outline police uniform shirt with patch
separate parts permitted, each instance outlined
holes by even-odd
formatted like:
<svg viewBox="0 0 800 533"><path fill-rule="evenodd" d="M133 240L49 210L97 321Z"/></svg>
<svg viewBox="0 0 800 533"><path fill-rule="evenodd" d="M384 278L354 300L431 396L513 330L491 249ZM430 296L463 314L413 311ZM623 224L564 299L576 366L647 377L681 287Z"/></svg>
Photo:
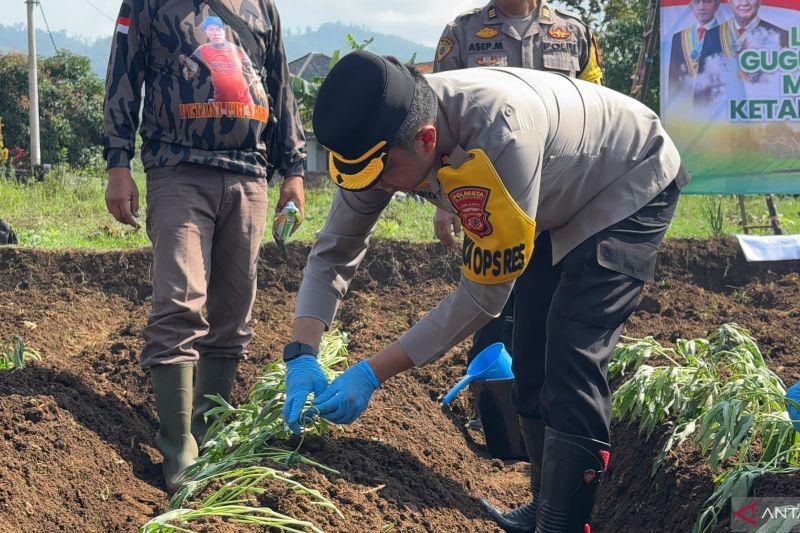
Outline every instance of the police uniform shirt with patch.
<svg viewBox="0 0 800 533"><path fill-rule="evenodd" d="M565 10L554 8L542 1L534 12L530 25L520 24L520 17L509 17L491 2L485 6L465 12L447 25L438 43L434 64L434 72L486 66L507 66L552 71L598 83L602 82L597 46L591 33L578 15ZM519 29L527 28L524 34L520 34Z"/></svg>
<svg viewBox="0 0 800 533"><path fill-rule="evenodd" d="M589 237L638 211L677 177L681 158L655 113L641 103L602 86L535 70L510 68L489 68L451 71L426 76L439 101L437 149L443 163L415 190L438 206L462 217L462 222L489 243L494 232L511 222L535 221L536 232L550 230L554 264ZM440 356L499 314L524 266L519 259L530 256L531 249L493 250L479 250L480 241L465 239L463 276L457 289L409 330L398 342L417 366ZM315 317L330 327L338 305L367 249L370 235L392 195L377 189L360 192L337 190L326 222L312 248L297 299L295 317ZM502 183L502 191L477 178L464 196L441 179L473 158L477 150L486 155ZM514 203L496 213L487 208L487 197L496 199L506 192ZM455 206L462 201L474 214L469 218ZM487 279L497 273L498 283L474 281L482 275ZM494 252L499 252L499 264L490 260ZM476 197L469 192L493 189Z"/></svg>
<svg viewBox="0 0 800 533"><path fill-rule="evenodd" d="M108 167L128 167L133 156L141 109L142 159L145 169L189 163L213 166L256 177L266 176L268 161L284 176L304 174L305 140L286 62L278 14L273 0L222 0L226 5L243 20L266 50L263 65L255 65L237 34L206 3L193 0L123 0L114 36L106 81L105 117L103 145ZM272 153L268 153L267 137L271 111L278 119ZM267 93L275 104L270 112ZM142 85L146 90L142 107Z"/></svg>

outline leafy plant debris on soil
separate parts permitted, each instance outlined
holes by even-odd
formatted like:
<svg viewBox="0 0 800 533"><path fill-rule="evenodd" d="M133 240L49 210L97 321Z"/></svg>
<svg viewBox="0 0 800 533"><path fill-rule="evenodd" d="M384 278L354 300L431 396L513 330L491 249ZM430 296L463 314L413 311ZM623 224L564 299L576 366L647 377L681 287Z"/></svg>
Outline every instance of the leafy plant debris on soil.
<svg viewBox="0 0 800 533"><path fill-rule="evenodd" d="M157 424L149 378L137 362L149 309L151 257L146 250L104 253L56 252L10 248L0 251L0 341L17 335L43 356L17 371L0 373L0 531L132 531L166 509L167 500L153 438ZM295 471L296 479L326 495L344 514L344 519L281 487L261 498L276 510L314 523L323 531L500 532L478 506L480 496L510 508L528 500L527 464L498 461L487 455L480 435L464 427L472 412L468 394L461 394L449 409L440 408L437 400L463 373L468 341L437 362L393 379L376 393L366 414L355 424L335 430L328 437L305 439L301 452L340 473L336 475L309 468ZM649 284L624 334L635 337L652 336L663 344L706 335L724 322L735 322L752 331L770 366L788 385L800 379L800 270L797 262L751 264L746 262L732 239L705 240L670 240L665 243L656 282ZM653 478L649 473L667 432L657 430L649 442L640 437L636 427L617 424L612 428L612 460L595 512L593 532L689 531L703 503L713 491L713 473L701 456L688 446L677 449ZM339 313L340 327L349 334L351 361L370 356L393 341L455 287L459 274L457 257L442 246L377 241L368 254ZM259 291L253 314L255 335L248 360L241 366L233 401L241 400L267 362L277 359L291 332L294 299L309 247L290 246L285 257L272 246L262 250L259 272ZM800 475L758 479L753 488L756 495L783 496L800 494ZM210 531L241 531L243 527L215 522L204 526Z"/></svg>

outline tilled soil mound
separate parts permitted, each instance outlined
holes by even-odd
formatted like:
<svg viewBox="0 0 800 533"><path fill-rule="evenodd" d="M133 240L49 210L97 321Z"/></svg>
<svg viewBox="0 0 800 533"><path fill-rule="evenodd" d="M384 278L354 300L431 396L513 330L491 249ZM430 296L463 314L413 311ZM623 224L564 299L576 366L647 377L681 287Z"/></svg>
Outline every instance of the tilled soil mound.
<svg viewBox="0 0 800 533"><path fill-rule="evenodd" d="M160 457L152 438L157 422L148 377L137 364L149 303L150 254L145 251L92 254L0 249L0 340L19 334L45 358L19 371L0 373L0 531L131 531L165 509L167 500L160 474ZM346 515L343 520L299 497L277 493L271 497L280 511L315 521L322 530L334 532L465 532L498 531L481 511L477 499L484 496L509 507L528 499L526 463L506 463L488 457L480 437L463 428L471 410L465 393L445 412L436 401L463 372L466 348L463 344L437 363L396 378L376 393L368 411L358 422L324 439L306 440L303 452L342 473L335 476L312 470L298 472L299 479L330 497ZM750 329L770 359L770 365L788 384L800 379L800 268L797 263L747 264L732 241L667 241L656 282L649 285L625 333L632 336L652 335L663 342L704 335L723 322L736 322ZM394 340L454 287L458 277L457 259L442 247L378 242L369 253L340 311L341 328L350 334L352 359L369 356ZM651 479L649 469L661 443L657 435L645 442L633 428L614 426L611 467L597 507L594 532L688 531L713 486L713 473L689 447L677 451L669 465ZM271 247L263 249L254 317L256 335L250 358L242 367L233 399L241 398L267 361L277 358L290 333L293 302L309 248L296 245L284 256ZM800 476L763 479L755 484L755 493L774 496L800 494Z"/></svg>

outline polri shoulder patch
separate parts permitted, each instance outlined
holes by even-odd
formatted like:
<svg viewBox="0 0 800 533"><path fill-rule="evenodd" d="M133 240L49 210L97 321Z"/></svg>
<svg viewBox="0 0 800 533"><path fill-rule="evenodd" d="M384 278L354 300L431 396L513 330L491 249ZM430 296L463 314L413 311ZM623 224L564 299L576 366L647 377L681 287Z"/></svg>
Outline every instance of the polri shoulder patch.
<svg viewBox="0 0 800 533"><path fill-rule="evenodd" d="M441 62L453 49L453 41L446 37L442 37L438 43L436 55L437 61Z"/></svg>
<svg viewBox="0 0 800 533"><path fill-rule="evenodd" d="M476 32L474 35L482 39L491 39L497 36L500 33L495 29L487 26Z"/></svg>
<svg viewBox="0 0 800 533"><path fill-rule="evenodd" d="M488 17L489 19L493 19L497 17L497 12L495 7L491 7L488 11Z"/></svg>
<svg viewBox="0 0 800 533"><path fill-rule="evenodd" d="M489 235L493 232L493 227L490 221L491 214L487 209L487 204L492 190L485 187L475 186L462 186L448 192L448 199L458 212L462 222L462 226L479 237L485 237Z"/></svg>

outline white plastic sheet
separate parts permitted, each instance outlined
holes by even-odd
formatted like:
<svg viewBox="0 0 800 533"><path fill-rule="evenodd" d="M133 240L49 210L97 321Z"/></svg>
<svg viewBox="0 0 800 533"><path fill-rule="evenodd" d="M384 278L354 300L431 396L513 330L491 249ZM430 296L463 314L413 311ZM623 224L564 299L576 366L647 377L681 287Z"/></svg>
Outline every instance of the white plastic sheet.
<svg viewBox="0 0 800 533"><path fill-rule="evenodd" d="M745 235L736 235L743 252L747 261L753 262L758 261L800 260L800 235L796 234L792 235L761 236Z"/></svg>

